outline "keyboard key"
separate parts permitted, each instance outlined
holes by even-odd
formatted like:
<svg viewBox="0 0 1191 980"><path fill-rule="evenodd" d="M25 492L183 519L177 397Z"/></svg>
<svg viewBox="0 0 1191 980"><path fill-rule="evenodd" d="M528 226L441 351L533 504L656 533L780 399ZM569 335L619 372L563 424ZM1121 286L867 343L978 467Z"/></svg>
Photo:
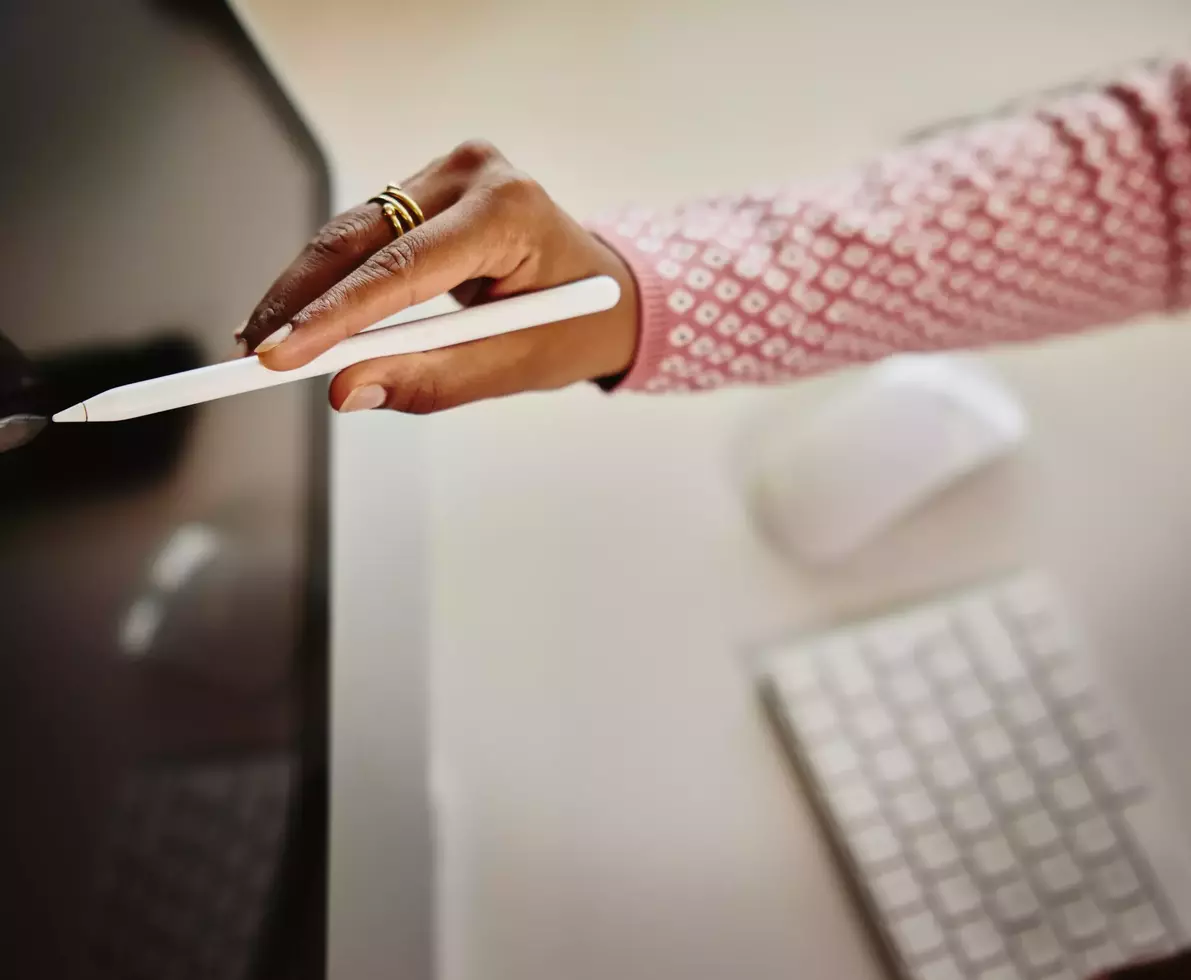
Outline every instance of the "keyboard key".
<svg viewBox="0 0 1191 980"><path fill-rule="evenodd" d="M936 786L944 790L955 790L968 785L974 781L971 769L961 753L952 746L942 750L932 758L927 767L928 776Z"/></svg>
<svg viewBox="0 0 1191 980"><path fill-rule="evenodd" d="M827 674L840 694L847 699L857 699L871 693L873 689L873 678L869 667L853 643L849 642L838 643L823 651L820 662L824 664Z"/></svg>
<svg viewBox="0 0 1191 980"><path fill-rule="evenodd" d="M1034 782L1026 772L1018 769L1014 769L997 775L993 780L992 784L996 796L1003 805L1010 808L1019 806L1036 797L1037 793Z"/></svg>
<svg viewBox="0 0 1191 980"><path fill-rule="evenodd" d="M1025 748L1025 759L1044 773L1068 769L1075 764L1069 748L1056 731L1041 733L1033 738Z"/></svg>
<svg viewBox="0 0 1191 980"><path fill-rule="evenodd" d="M887 783L899 783L911 777L915 774L916 767L913 759L905 749L899 746L892 746L878 752L873 758L872 762L874 770L878 778Z"/></svg>
<svg viewBox="0 0 1191 980"><path fill-rule="evenodd" d="M1085 899L1080 899L1065 906L1062 910L1059 919L1063 933L1074 943L1082 946L1093 942L1100 943L1107 938L1104 934L1108 924L1106 918L1094 904Z"/></svg>
<svg viewBox="0 0 1191 980"><path fill-rule="evenodd" d="M938 897L942 911L952 921L964 919L981 906L981 897L970 878L963 874L957 874L938 882L935 891Z"/></svg>
<svg viewBox="0 0 1191 980"><path fill-rule="evenodd" d="M1060 810L1068 814L1076 814L1091 807L1093 802L1091 794L1086 781L1082 775L1077 772L1057 778L1051 785L1051 790L1056 804Z"/></svg>
<svg viewBox="0 0 1191 980"><path fill-rule="evenodd" d="M884 706L875 703L863 705L852 718L852 723L856 732L861 738L874 743L879 743L895 736L895 727L892 717Z"/></svg>
<svg viewBox="0 0 1191 980"><path fill-rule="evenodd" d="M921 749L928 749L951 743L954 738L954 732L941 713L933 708L929 708L915 713L906 724L908 740Z"/></svg>
<svg viewBox="0 0 1191 980"><path fill-rule="evenodd" d="M1049 615L1033 618L1023 626L1022 633L1028 648L1040 661L1048 661L1053 665L1070 662L1072 658L1070 654L1074 645L1072 636L1067 624L1061 616Z"/></svg>
<svg viewBox="0 0 1191 980"><path fill-rule="evenodd" d="M904 865L875 877L873 881L873 889L879 902L888 914L921 902L923 892L911 871Z"/></svg>
<svg viewBox="0 0 1191 980"><path fill-rule="evenodd" d="M1045 685L1054 697L1061 702L1070 702L1083 698L1091 690L1091 683L1088 672L1082 664L1075 662L1068 662L1055 667L1046 676Z"/></svg>
<svg viewBox="0 0 1191 980"><path fill-rule="evenodd" d="M821 746L816 753L816 761L822 773L832 779L857 771L859 767L859 756L849 743L841 740Z"/></svg>
<svg viewBox="0 0 1191 980"><path fill-rule="evenodd" d="M938 638L940 632L938 618L928 614L905 614L882 622L879 627L867 630L864 637L867 646L872 649L876 660L887 667L894 668L910 663L923 648Z"/></svg>
<svg viewBox="0 0 1191 980"><path fill-rule="evenodd" d="M994 820L993 814L984 797L975 793L971 793L956 800L952 807L952 820L957 831L969 835L976 835L981 834L993 826Z"/></svg>
<svg viewBox="0 0 1191 980"><path fill-rule="evenodd" d="M938 814L935 804L920 786L901 793L893 799L891 807L893 813L903 828L912 829L929 822L935 822Z"/></svg>
<svg viewBox="0 0 1191 980"><path fill-rule="evenodd" d="M829 701L816 699L802 702L794 706L790 716L797 730L808 740L815 741L835 734L838 722L835 708Z"/></svg>
<svg viewBox="0 0 1191 980"><path fill-rule="evenodd" d="M993 705L987 694L979 684L974 682L962 685L952 692L949 701L951 709L955 716L962 721L972 723L993 713Z"/></svg>
<svg viewBox="0 0 1191 980"><path fill-rule="evenodd" d="M926 670L940 684L952 684L973 676L972 666L967 652L953 642L937 644L928 651L924 658Z"/></svg>
<svg viewBox="0 0 1191 980"><path fill-rule="evenodd" d="M1078 855L1090 861L1100 859L1113 852L1117 846L1117 836L1104 816L1097 814L1086 818L1076 825L1072 832L1073 844Z"/></svg>
<svg viewBox="0 0 1191 980"><path fill-rule="evenodd" d="M965 975L960 969L952 958L947 955L916 968L913 974L916 980L966 980Z"/></svg>
<svg viewBox="0 0 1191 980"><path fill-rule="evenodd" d="M978 876L986 880L996 880L1016 870L1016 861L1010 846L1003 836L998 835L989 839L977 842L972 846L971 853L973 865Z"/></svg>
<svg viewBox="0 0 1191 980"><path fill-rule="evenodd" d="M977 980L1020 980L1020 975L1014 966L1009 963L1002 963L1002 964L990 967L983 970L978 974Z"/></svg>
<svg viewBox="0 0 1191 980"><path fill-rule="evenodd" d="M1135 768L1117 747L1109 747L1097 753L1090 761L1090 767L1100 786L1110 797L1119 800L1129 799L1141 793L1141 783Z"/></svg>
<svg viewBox="0 0 1191 980"><path fill-rule="evenodd" d="M957 935L958 944L967 960L976 967L991 960L1003 957L1005 953L1004 943L998 931L991 921L986 918L982 918L959 929Z"/></svg>
<svg viewBox="0 0 1191 980"><path fill-rule="evenodd" d="M997 686L1006 686L1026 679L1026 669L1005 624L993 609L984 602L971 602L961 610L961 623L976 647L976 657L986 676Z"/></svg>
<svg viewBox="0 0 1191 980"><path fill-rule="evenodd" d="M831 792L831 801L836 812L845 822L856 823L871 819L879 814L879 801L868 785L858 780L837 785Z"/></svg>
<svg viewBox="0 0 1191 980"><path fill-rule="evenodd" d="M1125 911L1122 916L1122 922L1127 940L1133 952L1162 952L1169 943L1169 936L1152 904L1147 902Z"/></svg>
<svg viewBox="0 0 1191 980"><path fill-rule="evenodd" d="M1028 730L1048 721L1050 714L1041 698L1033 690L1021 690L1008 697L1002 704L1002 708L1010 724L1020 730Z"/></svg>
<svg viewBox="0 0 1191 980"><path fill-rule="evenodd" d="M1092 872L1092 880L1098 899L1105 904L1121 906L1127 903L1133 903L1139 897L1141 890L1141 882L1136 872L1130 863L1122 857Z"/></svg>
<svg viewBox="0 0 1191 980"><path fill-rule="evenodd" d="M914 841L913 850L921 867L934 874L948 870L959 863L959 855L954 843L943 831L934 830L920 836Z"/></svg>
<svg viewBox="0 0 1191 980"><path fill-rule="evenodd" d="M1036 918L1042 911L1032 890L1023 878L1018 879L999 887L993 893L991 902L993 914L1000 922L1009 927L1018 928Z"/></svg>
<svg viewBox="0 0 1191 980"><path fill-rule="evenodd" d="M933 914L925 911L901 920L894 925L903 949L913 958L920 958L941 946L943 942L943 934Z"/></svg>
<svg viewBox="0 0 1191 980"><path fill-rule="evenodd" d="M1123 965L1126 961L1117 945L1110 938L1082 951L1083 971L1087 976L1094 977Z"/></svg>
<svg viewBox="0 0 1191 980"><path fill-rule="evenodd" d="M1001 728L989 728L977 732L972 739L972 749L981 763L987 766L994 767L1013 758L1013 746L1008 737Z"/></svg>
<svg viewBox="0 0 1191 980"><path fill-rule="evenodd" d="M921 675L915 671L911 672L907 671L893 676L888 680L888 692L891 698L904 710L911 710L926 703L931 695L930 689Z"/></svg>
<svg viewBox="0 0 1191 980"><path fill-rule="evenodd" d="M900 853L900 844L887 826L873 826L861 831L854 839L858 858L863 863L871 866L881 864L890 860Z"/></svg>
<svg viewBox="0 0 1191 980"><path fill-rule="evenodd" d="M1084 704L1071 712L1068 716L1068 722L1079 740L1085 745L1092 744L1108 736L1112 731L1112 726L1107 716L1099 706Z"/></svg>
<svg viewBox="0 0 1191 980"><path fill-rule="evenodd" d="M1020 816L1012 824L1014 835L1022 849L1030 853L1045 851L1054 845L1059 840L1059 834L1054 822L1047 812L1039 810Z"/></svg>
<svg viewBox="0 0 1191 980"><path fill-rule="evenodd" d="M1037 864L1037 873L1041 886L1052 896L1060 896L1079 887L1084 878L1068 854L1062 853L1044 859Z"/></svg>
<svg viewBox="0 0 1191 980"><path fill-rule="evenodd" d="M1019 957L1035 971L1040 971L1052 965L1060 963L1064 956L1063 949L1050 926L1045 922L1027 930L1021 931L1014 936L1012 944L1016 950Z"/></svg>

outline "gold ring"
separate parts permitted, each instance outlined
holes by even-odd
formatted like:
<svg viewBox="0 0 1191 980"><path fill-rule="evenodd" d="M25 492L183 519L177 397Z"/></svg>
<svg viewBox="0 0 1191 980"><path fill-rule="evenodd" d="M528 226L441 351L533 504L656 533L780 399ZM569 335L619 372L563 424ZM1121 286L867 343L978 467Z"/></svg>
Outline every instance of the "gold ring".
<svg viewBox="0 0 1191 980"><path fill-rule="evenodd" d="M414 199L403 191L399 185L395 184L388 184L385 189L385 192L395 198L407 208L413 215L416 220L417 225L424 223L425 217L420 207Z"/></svg>
<svg viewBox="0 0 1191 980"><path fill-rule="evenodd" d="M388 184L384 190L370 199L370 201L381 205L383 213L393 229L397 238L426 221L424 215L417 203L396 184Z"/></svg>
<svg viewBox="0 0 1191 980"><path fill-rule="evenodd" d="M399 238L404 234L405 230L393 206L385 203L382 207L382 211L392 227L394 232L394 239Z"/></svg>
<svg viewBox="0 0 1191 980"><path fill-rule="evenodd" d="M412 216L402 203L388 193L381 193L373 199L382 205L382 209L392 224L394 217L400 220L394 227L398 230L398 235L413 229L417 224Z"/></svg>

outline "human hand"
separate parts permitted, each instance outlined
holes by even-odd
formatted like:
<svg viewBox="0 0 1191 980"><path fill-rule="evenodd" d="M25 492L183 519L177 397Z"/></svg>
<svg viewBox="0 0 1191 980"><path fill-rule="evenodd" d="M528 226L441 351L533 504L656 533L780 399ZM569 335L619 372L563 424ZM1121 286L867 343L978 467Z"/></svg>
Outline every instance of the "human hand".
<svg viewBox="0 0 1191 980"><path fill-rule="evenodd" d="M361 204L329 221L270 288L242 329L240 339L269 369L292 370L382 318L450 290L464 306L602 274L614 276L621 286L621 302L605 312L447 348L368 361L343 369L331 382L329 400L341 412L383 407L413 413L429 413L482 399L525 391L555 389L579 381L612 376L627 370L634 356L637 330L637 295L632 276L618 255L558 207L539 185L518 171L491 145L473 140L430 164L401 185L424 211L427 221L397 239L378 203Z"/></svg>

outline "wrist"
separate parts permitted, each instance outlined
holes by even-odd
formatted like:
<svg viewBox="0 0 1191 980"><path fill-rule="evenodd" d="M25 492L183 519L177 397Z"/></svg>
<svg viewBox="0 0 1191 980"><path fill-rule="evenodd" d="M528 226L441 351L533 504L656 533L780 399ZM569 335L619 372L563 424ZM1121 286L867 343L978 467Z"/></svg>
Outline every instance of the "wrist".
<svg viewBox="0 0 1191 980"><path fill-rule="evenodd" d="M657 256L640 251L632 238L622 234L610 222L596 226L592 231L599 243L613 255L616 263L631 284L631 316L633 340L633 350L625 367L614 378L601 378L601 386L608 390L616 388L630 390L644 389L647 383L657 375L661 361L672 348L668 340L676 313L669 309L667 299L673 283L659 275L655 268Z"/></svg>
<svg viewBox="0 0 1191 980"><path fill-rule="evenodd" d="M636 280L628 264L617 252L601 239L597 238L596 244L601 253L603 272L616 280L620 288L619 302L604 315L607 322L600 327L606 343L602 345L605 354L592 378L607 390L611 390L631 369L639 343L640 303Z"/></svg>

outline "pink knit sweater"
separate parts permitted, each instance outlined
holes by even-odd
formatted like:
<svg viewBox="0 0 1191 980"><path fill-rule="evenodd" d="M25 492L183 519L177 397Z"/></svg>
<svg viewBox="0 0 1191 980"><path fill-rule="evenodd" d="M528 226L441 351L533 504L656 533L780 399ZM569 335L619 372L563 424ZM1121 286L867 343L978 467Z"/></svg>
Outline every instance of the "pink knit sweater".
<svg viewBox="0 0 1191 980"><path fill-rule="evenodd" d="M599 220L592 227L627 260L639 285L642 324L637 355L622 387L651 391L711 389L727 383L781 381L901 351L965 347L1028 340L1191 304L1191 62L1144 67L1102 86L1058 97L1008 118L986 121L883 156L841 178L701 201L671 210L631 208Z"/></svg>

